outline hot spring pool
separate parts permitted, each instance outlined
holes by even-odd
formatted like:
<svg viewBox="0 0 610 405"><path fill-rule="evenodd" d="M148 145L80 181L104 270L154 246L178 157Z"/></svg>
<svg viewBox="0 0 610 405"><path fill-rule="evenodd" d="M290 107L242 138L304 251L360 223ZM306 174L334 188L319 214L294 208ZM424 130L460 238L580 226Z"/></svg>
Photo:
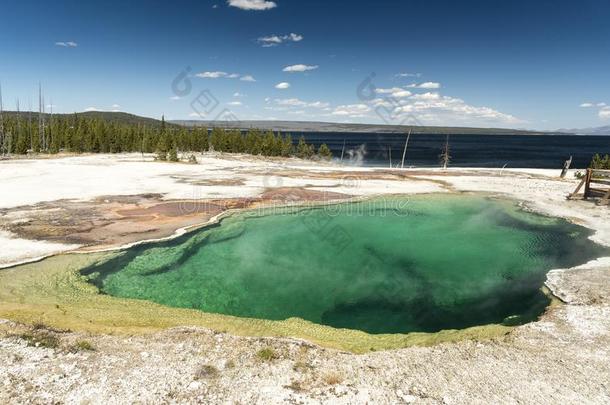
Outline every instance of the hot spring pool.
<svg viewBox="0 0 610 405"><path fill-rule="evenodd" d="M295 317L334 327L355 329L373 333L431 332L493 323L516 324L536 319L551 301L542 291L546 272L554 268L572 267L608 253L607 249L588 241L590 231L562 220L537 215L520 210L514 203L475 196L452 196L390 198L312 208L280 209L237 214L224 219L218 224L167 242L142 245L127 250L118 257L82 271L102 292L114 296L148 300L169 306L198 309L203 311L245 317L279 320Z"/></svg>

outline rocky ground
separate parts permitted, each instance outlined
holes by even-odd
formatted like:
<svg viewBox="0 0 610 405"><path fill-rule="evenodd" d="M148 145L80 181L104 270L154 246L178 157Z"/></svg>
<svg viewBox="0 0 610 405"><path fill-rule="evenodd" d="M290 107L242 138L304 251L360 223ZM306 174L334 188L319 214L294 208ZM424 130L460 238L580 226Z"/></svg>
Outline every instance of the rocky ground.
<svg viewBox="0 0 610 405"><path fill-rule="evenodd" d="M551 307L539 321L518 327L504 336L490 340L457 342L356 355L288 339L239 337L200 328L180 327L142 336L90 335L82 332L51 330L43 324L21 325L9 320L0 320L0 403L475 403L610 403L610 259L603 258L576 268L550 271L546 285L565 303ZM529 209L564 217L595 230L594 240L610 246L610 215L607 207L600 207L591 202L565 200L565 196L576 187L574 179L560 180L550 171L496 171L492 170L406 171L372 170L252 159L207 157L202 167L135 162L133 156L95 157L73 158L67 162L3 163L0 179L9 193L0 203L0 238L27 248L21 252L40 254L73 249L70 244L94 248L96 230L109 229L105 247L124 242L114 224L157 223L171 223L158 236L170 234L178 227L191 223L187 212L176 215L178 203L194 193L200 201L293 201L320 200L318 193L331 193L331 200L354 196L393 193L483 191L519 199ZM117 181L96 183L83 189L83 178L114 175ZM37 180L29 177L51 164L55 169ZM28 258L3 251L5 263ZM27 237L41 238L54 247L41 247ZM55 188L46 193L42 183L54 182ZM82 208L91 212L77 216ZM35 194L29 187L39 187Z"/></svg>
<svg viewBox="0 0 610 405"><path fill-rule="evenodd" d="M609 403L610 394L610 305L606 301L593 306L567 305L555 309L538 322L520 327L505 337L489 341L465 341L428 347L417 347L359 355L321 348L301 341L269 338L243 338L196 328L177 328L153 335L128 337L84 335L72 332L50 331L41 326L36 329L3 321L0 337L0 403L190 403L410 403Z"/></svg>

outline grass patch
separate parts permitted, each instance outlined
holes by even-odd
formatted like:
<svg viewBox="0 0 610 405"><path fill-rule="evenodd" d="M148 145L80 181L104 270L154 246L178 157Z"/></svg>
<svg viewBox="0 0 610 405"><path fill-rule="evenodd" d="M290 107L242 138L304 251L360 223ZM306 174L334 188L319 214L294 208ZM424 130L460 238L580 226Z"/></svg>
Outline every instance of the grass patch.
<svg viewBox="0 0 610 405"><path fill-rule="evenodd" d="M70 351L73 352L91 351L95 351L96 349L89 341L85 340L79 340L74 344L70 347Z"/></svg>
<svg viewBox="0 0 610 405"><path fill-rule="evenodd" d="M290 389L296 392L301 392L305 391L305 389L302 382L301 381L293 380L290 384L282 386L285 388Z"/></svg>
<svg viewBox="0 0 610 405"><path fill-rule="evenodd" d="M294 371L302 373L310 370L313 369L313 366L303 361L296 361L293 366L293 369Z"/></svg>
<svg viewBox="0 0 610 405"><path fill-rule="evenodd" d="M256 353L256 357L261 360L264 361L271 361L276 359L280 357L278 355L275 351L275 350L269 347L267 347L260 350Z"/></svg>
<svg viewBox="0 0 610 405"><path fill-rule="evenodd" d="M35 347L41 347L53 349L57 348L60 344L60 340L56 337L48 332L44 331L37 331L32 333L27 332L19 335L20 338L26 341L28 346Z"/></svg>
<svg viewBox="0 0 610 405"><path fill-rule="evenodd" d="M219 373L219 371L215 366L211 365L204 365L199 368L195 374L195 379L198 380L214 378L218 377Z"/></svg>
<svg viewBox="0 0 610 405"><path fill-rule="evenodd" d="M343 379L342 375L336 372L330 372L332 373L327 373L323 375L323 380L326 384L331 385L336 385L342 383L344 379Z"/></svg>

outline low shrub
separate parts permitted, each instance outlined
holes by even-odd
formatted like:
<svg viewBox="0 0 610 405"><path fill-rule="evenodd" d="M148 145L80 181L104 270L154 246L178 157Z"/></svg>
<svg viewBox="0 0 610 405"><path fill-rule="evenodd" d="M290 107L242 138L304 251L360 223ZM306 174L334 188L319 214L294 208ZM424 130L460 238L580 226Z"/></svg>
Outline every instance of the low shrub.
<svg viewBox="0 0 610 405"><path fill-rule="evenodd" d="M23 333L19 337L27 342L28 346L37 347L42 347L49 348L53 349L59 347L61 341L56 337L48 332L40 330L33 333Z"/></svg>
<svg viewBox="0 0 610 405"><path fill-rule="evenodd" d="M260 350L256 353L257 358L258 358L263 361L271 361L278 358L277 354L272 348L268 347Z"/></svg>
<svg viewBox="0 0 610 405"><path fill-rule="evenodd" d="M335 372L331 372L324 375L323 378L324 382L329 385L334 385L339 384L343 381L343 377L339 374Z"/></svg>
<svg viewBox="0 0 610 405"><path fill-rule="evenodd" d="M597 154L595 155L594 155L590 164L590 168L595 169L610 169L610 155L607 154L602 157L601 155Z"/></svg>
<svg viewBox="0 0 610 405"><path fill-rule="evenodd" d="M195 374L195 379L199 380L204 379L214 378L218 376L219 372L217 368L215 366L206 364L200 367Z"/></svg>
<svg viewBox="0 0 610 405"><path fill-rule="evenodd" d="M95 348L89 341L85 340L80 340L75 343L75 344L71 346L71 351L75 352L84 351L93 351L97 350Z"/></svg>

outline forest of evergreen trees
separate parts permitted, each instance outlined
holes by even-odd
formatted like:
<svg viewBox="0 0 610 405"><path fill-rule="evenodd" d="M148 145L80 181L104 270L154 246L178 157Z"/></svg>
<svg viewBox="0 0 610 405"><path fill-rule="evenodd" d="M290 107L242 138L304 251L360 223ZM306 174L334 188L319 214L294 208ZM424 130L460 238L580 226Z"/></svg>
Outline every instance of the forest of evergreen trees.
<svg viewBox="0 0 610 405"><path fill-rule="evenodd" d="M55 153L63 152L84 153L113 153L128 152L157 153L157 157L162 160L174 160L178 152L204 152L210 150L233 153L245 153L254 155L308 158L318 157L329 160L332 156L330 149L324 143L317 151L301 137L295 145L290 135L275 134L271 131L261 131L253 129L246 132L217 128L210 131L206 128L189 128L166 124L164 119L157 125L144 125L140 123L110 121L97 118L80 117L79 114L47 116L44 121L40 120L37 114L9 114L5 113L0 122L0 154Z"/></svg>

